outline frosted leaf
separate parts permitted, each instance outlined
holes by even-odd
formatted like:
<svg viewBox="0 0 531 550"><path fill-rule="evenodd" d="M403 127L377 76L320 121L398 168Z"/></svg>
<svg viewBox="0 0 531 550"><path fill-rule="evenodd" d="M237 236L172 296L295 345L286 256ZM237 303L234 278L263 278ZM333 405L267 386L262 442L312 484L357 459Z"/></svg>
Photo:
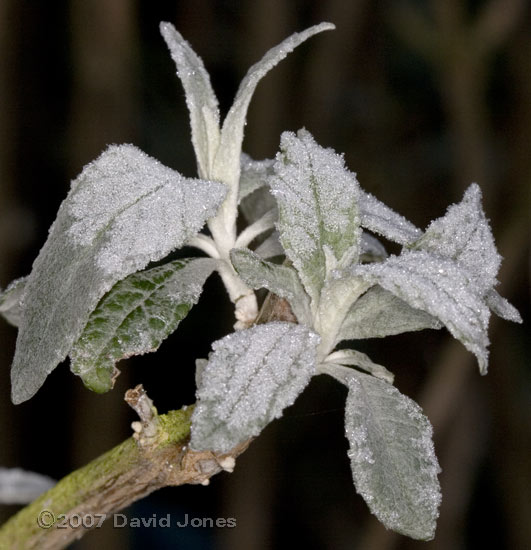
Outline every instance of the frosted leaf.
<svg viewBox="0 0 531 550"><path fill-rule="evenodd" d="M496 276L498 272L501 260L496 248L491 230L482 208L481 199L481 190L477 184L471 184L465 193L461 202L450 206L444 216L435 220L431 223L422 237L413 245L413 249L423 250L451 258L467 269L471 279L479 290L483 293L496 284Z"/></svg>
<svg viewBox="0 0 531 550"><path fill-rule="evenodd" d="M70 193L63 202L45 244L39 253L27 282L15 356L12 369L12 401L19 403L31 397L40 387L49 373L66 357L100 299L116 282L145 267L149 262L161 259L174 249L184 244L215 213L225 194L223 184L185 178L130 145L110 146L98 159L87 165L72 185Z"/></svg>
<svg viewBox="0 0 531 550"><path fill-rule="evenodd" d="M440 471L432 440L432 427L419 406L388 383L372 376L351 371L348 381L348 394L345 412L345 432L350 446L348 455L350 459L354 483L357 491L364 499L372 512L388 528L415 539L430 541L434 536L441 497L437 475Z"/></svg>
<svg viewBox="0 0 531 550"><path fill-rule="evenodd" d="M239 193L238 202L240 202L246 197L257 189L266 185L268 177L272 175L273 171L274 159L267 159L259 161L254 160L248 155L242 152L241 156L240 167L241 173L240 171Z"/></svg>
<svg viewBox="0 0 531 550"><path fill-rule="evenodd" d="M230 334L213 344L213 352L201 374L201 385L196 392L198 400L192 416L191 437L191 448L198 450L210 450L220 453L227 452L237 445L259 434L264 427L274 419L281 416L283 409L291 405L308 383L316 368L316 349L319 343L319 336L304 326L283 322L273 322Z"/></svg>
<svg viewBox="0 0 531 550"><path fill-rule="evenodd" d="M356 350L346 349L341 349L343 350L336 351L327 356L324 363L332 363L340 365L348 365L355 366L366 372L391 384L394 382L394 375L387 369L381 365L375 363L365 354Z"/></svg>
<svg viewBox="0 0 531 550"><path fill-rule="evenodd" d="M201 177L208 178L212 167L215 153L219 144L220 135L218 101L212 89L209 76L202 61L171 23L161 22L160 31L167 44L173 59L177 66L177 73L182 83L185 93L187 106L189 110L192 134L192 140Z"/></svg>
<svg viewBox="0 0 531 550"><path fill-rule="evenodd" d="M293 50L299 45L315 34L336 28L332 23L322 23L311 27L302 32L293 34L282 42L268 51L259 62L251 66L240 85L233 103L223 123L220 144L215 161L215 172L211 175L215 178L227 183L231 187L237 185L237 181L233 181L235 176L239 178L241 147L248 107L257 85L264 76Z"/></svg>
<svg viewBox="0 0 531 550"><path fill-rule="evenodd" d="M522 319L518 311L505 299L498 294L494 289L490 289L486 294L485 299L488 306L494 313L505 320L522 323Z"/></svg>
<svg viewBox="0 0 531 550"><path fill-rule="evenodd" d="M10 505L19 504L28 504L55 485L55 480L43 475L17 468L6 468L0 467L0 504L6 504Z"/></svg>
<svg viewBox="0 0 531 550"><path fill-rule="evenodd" d="M116 284L102 299L95 310L91 314L81 336L74 345L70 353L72 372L80 376L87 388L100 393L110 390L113 386L115 377L118 373L115 363L124 358L154 351L159 347L163 340L173 332L199 298L206 279L216 267L216 262L210 259L201 258L178 260L144 271L132 274Z"/></svg>
<svg viewBox="0 0 531 550"><path fill-rule="evenodd" d="M21 277L11 282L5 290L0 293L0 315L4 317L11 325L18 327L20 323L22 314L22 300L24 293L27 280L27 277Z"/></svg>
<svg viewBox="0 0 531 550"><path fill-rule="evenodd" d="M320 291L328 272L327 268L326 247L337 262L355 263L358 257L361 232L358 208L359 186L355 176L345 169L343 158L331 150L320 147L306 130L300 130L297 135L289 132L282 133L280 149L275 166L275 176L269 179L273 194L279 204L279 217L278 228L284 250L297 270L306 290L313 300L318 301Z"/></svg>
<svg viewBox="0 0 531 550"><path fill-rule="evenodd" d="M274 230L264 241L255 249L255 253L261 257L266 259L284 255L284 251L280 243L278 231Z"/></svg>
<svg viewBox="0 0 531 550"><path fill-rule="evenodd" d="M360 244L360 261L365 262L369 262L382 261L388 257L387 251L381 242L376 238L366 232L362 232Z"/></svg>
<svg viewBox="0 0 531 550"><path fill-rule="evenodd" d="M268 262L260 258L257 254L245 249L232 249L231 254L231 261L238 274L247 285L254 289L265 288L277 295L288 300L299 323L311 325L311 318L309 298L304 289L296 272L293 268Z"/></svg>
<svg viewBox="0 0 531 550"><path fill-rule="evenodd" d="M395 212L390 208L370 194L362 191L360 193L360 204L361 226L384 237L389 240L403 245L412 243L420 238L422 234L421 230L417 228L405 218Z"/></svg>
<svg viewBox="0 0 531 550"><path fill-rule="evenodd" d="M371 288L352 305L344 321L340 331L340 340L362 339L369 338L377 338L425 329L439 329L442 325L436 318L422 310L413 308L404 301L390 292L377 285Z"/></svg>
<svg viewBox="0 0 531 550"><path fill-rule="evenodd" d="M195 363L196 367L195 374L195 379L196 387L200 387L202 384L202 375L206 366L207 366L209 360L200 358L196 359Z"/></svg>
<svg viewBox="0 0 531 550"><path fill-rule="evenodd" d="M485 374L487 369L488 355L487 347L489 343L487 332L490 311L484 302L478 289L465 270L460 267L455 261L423 251L404 252L401 256L392 256L383 263L358 266L353 269L353 273L379 285L408 303L411 307L422 310L439 319L448 329L454 337L462 342L468 350L476 355L481 373Z"/></svg>
<svg viewBox="0 0 531 550"><path fill-rule="evenodd" d="M277 209L277 204L268 187L259 187L242 199L239 207L248 224L253 223L272 210Z"/></svg>

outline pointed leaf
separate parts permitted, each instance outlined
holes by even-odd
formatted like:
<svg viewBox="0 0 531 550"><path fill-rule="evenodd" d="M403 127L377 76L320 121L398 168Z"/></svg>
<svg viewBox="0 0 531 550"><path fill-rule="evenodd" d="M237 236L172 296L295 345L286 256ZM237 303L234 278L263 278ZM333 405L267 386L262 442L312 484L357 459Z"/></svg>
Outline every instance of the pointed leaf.
<svg viewBox="0 0 531 550"><path fill-rule="evenodd" d="M316 368L316 349L320 338L304 326L282 322L274 322L233 333L214 343L208 364L201 372L201 384L197 392L198 402L192 415L191 448L198 450L210 450L220 453L227 452L237 445L257 435L272 420L281 416L283 409L292 404L308 383Z"/></svg>
<svg viewBox="0 0 531 550"><path fill-rule="evenodd" d="M91 390L101 393L112 389L117 371L114 364L123 358L155 351L159 347L163 340L173 332L199 298L205 281L215 268L216 262L210 259L200 258L194 259L178 260L144 271L133 274L119 282L105 295L90 316L83 332L70 353L72 371L81 377L85 385Z"/></svg>
<svg viewBox="0 0 531 550"><path fill-rule="evenodd" d="M0 295L0 314L13 326L18 327L22 317L22 300L25 290L27 280L27 276L16 279L11 282L5 290Z"/></svg>
<svg viewBox="0 0 531 550"><path fill-rule="evenodd" d="M311 321L309 298L302 285L295 270L289 266L275 264L262 259L256 254L246 249L233 249L231 253L231 260L235 269L246 284L254 289L265 288L277 295L288 300L299 323L310 325Z"/></svg>
<svg viewBox="0 0 531 550"><path fill-rule="evenodd" d="M19 403L31 397L40 387L49 373L66 357L100 299L116 282L145 267L149 262L161 259L174 249L182 245L201 228L223 200L225 190L223 184L185 178L130 145L109 147L99 158L88 165L73 183L69 194L62 204L45 244L39 253L27 282L14 362L12 367L13 401Z"/></svg>
<svg viewBox="0 0 531 550"><path fill-rule="evenodd" d="M361 225L365 228L382 236L389 240L403 245L412 243L420 238L422 234L421 230L417 228L405 218L395 212L390 208L370 194L365 192L361 191L360 196L360 203Z"/></svg>
<svg viewBox="0 0 531 550"><path fill-rule="evenodd" d="M279 206L279 230L283 247L296 269L309 295L317 302L321 288L330 269L336 267L327 265L326 248L335 262L356 263L361 233L358 209L359 186L354 175L345 169L343 158L331 150L320 147L307 131L299 131L297 135L286 131L281 138L281 149L275 164L275 176L270 179L271 188Z"/></svg>
<svg viewBox="0 0 531 550"><path fill-rule="evenodd" d="M471 184L465 193L462 202L450 206L444 216L435 220L431 223L422 237L413 245L413 249L426 251L453 259L465 268L477 287L483 293L496 284L496 278L501 262L501 258L497 251L489 224L482 209L481 198L481 190L477 184Z"/></svg>
<svg viewBox="0 0 531 550"><path fill-rule="evenodd" d="M490 289L487 293L485 299L488 306L494 313L505 320L522 323L523 321L518 311L505 299L498 294L494 289Z"/></svg>
<svg viewBox="0 0 531 550"><path fill-rule="evenodd" d="M436 318L422 310L413 308L404 301L376 284L371 288L353 304L344 321L340 331L340 340L376 338L429 328L438 330L442 325Z"/></svg>
<svg viewBox="0 0 531 550"><path fill-rule="evenodd" d="M391 257L382 263L359 266L353 269L353 273L379 285L408 303L411 307L422 310L436 317L446 326L453 336L462 342L468 350L476 355L481 373L485 374L487 369L488 355L487 347L489 343L487 331L490 312L483 300L480 292L468 275L455 261L423 251L414 251Z"/></svg>
<svg viewBox="0 0 531 550"><path fill-rule="evenodd" d="M234 180L235 176L239 179L241 148L246 117L249 104L258 83L266 74L299 45L315 34L336 28L332 23L322 23L311 27L302 32L293 34L278 45L268 51L262 59L250 68L241 83L233 103L223 123L221 134L220 146L215 161L215 166L212 177L226 183L231 189L236 188L238 181Z"/></svg>
<svg viewBox="0 0 531 550"><path fill-rule="evenodd" d="M325 358L325 363L333 363L339 365L350 365L355 366L370 374L387 382L393 385L394 379L394 375L387 369L381 365L375 363L365 354L356 350L347 349L343 349L332 353Z"/></svg>
<svg viewBox="0 0 531 550"><path fill-rule="evenodd" d="M185 92L186 102L190 116L192 135L192 140L197 160L200 177L209 178L215 154L219 144L220 135L218 102L210 83L210 78L201 60L193 50L189 44L170 23L162 22L160 26L160 31L166 42L172 57L177 66L177 73L182 83Z"/></svg>

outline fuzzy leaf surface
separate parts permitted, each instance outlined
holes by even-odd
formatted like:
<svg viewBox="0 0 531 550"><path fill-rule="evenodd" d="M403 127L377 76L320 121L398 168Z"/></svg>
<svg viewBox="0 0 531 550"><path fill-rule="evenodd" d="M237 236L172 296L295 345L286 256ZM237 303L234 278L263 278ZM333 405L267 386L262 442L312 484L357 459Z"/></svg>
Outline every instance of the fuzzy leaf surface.
<svg viewBox="0 0 531 550"><path fill-rule="evenodd" d="M319 336L304 326L282 322L272 322L233 333L215 342L207 365L202 368L197 396L198 400L192 416L191 439L191 448L198 450L210 450L222 453L258 434L272 420L281 416L283 409L291 405L306 386L316 370L316 351L319 341Z"/></svg>
<svg viewBox="0 0 531 550"><path fill-rule="evenodd" d="M48 238L35 261L27 281L12 373L12 399L17 404L31 397L40 387L49 373L67 356L101 298L116 282L143 268L151 261L158 261L198 232L208 218L212 216L222 201L226 191L221 183L189 179L166 167L131 145L110 146L100 157L88 165L73 183L50 230Z"/></svg>
<svg viewBox="0 0 531 550"><path fill-rule="evenodd" d="M242 152L241 156L240 167L240 177L238 202L240 202L251 193L263 186L267 185L267 180L273 173L274 159L267 159L259 161L253 159L248 155Z"/></svg>
<svg viewBox="0 0 531 550"><path fill-rule="evenodd" d="M377 338L430 328L431 329L439 329L442 325L436 318L422 310L413 308L400 298L378 285L372 287L353 304L344 321L340 331L340 340Z"/></svg>
<svg viewBox="0 0 531 550"><path fill-rule="evenodd" d="M124 358L155 351L166 338L173 332L199 298L205 281L215 268L216 264L214 260L203 258L176 260L167 264L130 275L115 285L102 299L91 315L81 335L70 353L72 371L81 377L84 383L89 389L101 393L112 389L115 371L115 363Z"/></svg>
<svg viewBox="0 0 531 550"><path fill-rule="evenodd" d="M330 251L336 262L346 261L356 263L358 256L361 233L358 207L359 185L354 175L345 169L343 158L331 150L320 147L306 130L300 130L297 135L289 132L282 133L280 149L275 166L275 176L269 179L273 194L279 204L279 221L277 226L284 250L296 269L306 290L313 300L318 301L320 291L327 275L327 266L326 248Z"/></svg>
<svg viewBox="0 0 531 550"><path fill-rule="evenodd" d="M233 249L231 253L231 260L236 270L245 283L254 289L265 288L277 295L288 300L300 324L311 324L311 318L309 298L305 291L295 270L291 267L272 263L262 259L257 254L245 249Z"/></svg>
<svg viewBox="0 0 531 550"><path fill-rule="evenodd" d="M345 432L350 446L349 453L354 483L357 491L363 496L371 511L388 528L415 539L430 540L434 535L441 497L437 475L440 470L433 446L431 425L419 406L388 383L372 376L352 371L348 381L348 394L345 413Z"/></svg>
<svg viewBox="0 0 531 550"><path fill-rule="evenodd" d="M25 290L27 279L27 277L21 277L11 282L5 290L0 293L0 314L13 326L18 327L22 317L22 300Z"/></svg>
<svg viewBox="0 0 531 550"><path fill-rule="evenodd" d="M487 370L489 342L487 332L490 311L483 299L479 290L469 276L466 270L462 269L455 261L441 256L437 256L424 251L405 252L399 256L391 256L385 262L354 267L353 273L367 280L378 284L416 309L420 309L439 319L448 329L454 337L462 342L467 349L476 355L481 373L485 374Z"/></svg>
<svg viewBox="0 0 531 550"><path fill-rule="evenodd" d="M177 68L177 73L182 83L185 93L186 103L189 111L192 134L192 140L201 177L208 179L220 138L218 101L212 88L209 76L202 61L193 50L189 44L170 23L163 22L159 25L161 33L166 42Z"/></svg>
<svg viewBox="0 0 531 550"><path fill-rule="evenodd" d="M422 234L421 230L417 228L405 218L394 211L369 193L362 191L360 193L360 204L361 224L363 227L380 235L391 241L404 245L409 244L419 239Z"/></svg>

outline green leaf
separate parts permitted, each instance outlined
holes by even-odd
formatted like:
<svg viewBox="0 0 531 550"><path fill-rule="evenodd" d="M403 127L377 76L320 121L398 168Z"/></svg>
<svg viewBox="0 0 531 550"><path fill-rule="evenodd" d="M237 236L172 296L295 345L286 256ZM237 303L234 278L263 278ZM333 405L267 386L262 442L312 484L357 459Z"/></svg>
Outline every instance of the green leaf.
<svg viewBox="0 0 531 550"><path fill-rule="evenodd" d="M21 277L11 282L5 290L0 293L0 314L13 326L18 327L22 317L22 300L25 290L27 279L27 277Z"/></svg>
<svg viewBox="0 0 531 550"><path fill-rule="evenodd" d="M462 342L468 350L476 355L481 373L485 374L487 370L488 356L487 348L489 343L487 331L490 312L482 296L481 292L470 277L467 271L453 260L423 251L405 251L399 256L392 256L382 263L356 266L352 269L352 273L372 283L376 283L409 304L413 308L422 310L439 319L448 329L454 337Z"/></svg>
<svg viewBox="0 0 531 550"><path fill-rule="evenodd" d="M81 377L85 385L90 389L99 393L110 390L113 386L115 377L118 373L115 363L124 358L154 351L159 347L163 340L173 332L199 298L205 281L215 268L216 264L215 260L199 258L178 260L144 271L133 274L118 283L105 295L91 315L80 337L74 345L70 354L72 371Z"/></svg>
<svg viewBox="0 0 531 550"><path fill-rule="evenodd" d="M345 432L350 446L349 453L354 483L357 491L365 500L371 511L388 528L415 539L430 541L434 536L441 497L437 475L440 471L432 440L432 427L419 406L385 381L343 367L341 371L331 374L347 385L349 390L345 410Z"/></svg>
<svg viewBox="0 0 531 550"><path fill-rule="evenodd" d="M272 420L281 416L283 409L292 404L308 383L316 368L316 350L320 337L305 326L282 322L273 322L233 333L214 343L207 365L200 364L199 386L197 393L198 400L192 416L191 439L190 447L196 450L211 450L222 454L257 435Z"/></svg>
<svg viewBox="0 0 531 550"><path fill-rule="evenodd" d="M62 204L47 240L34 263L26 285L23 311L12 370L12 398L16 404L28 399L40 388L49 373L67 356L102 296L120 280L145 267L149 262L161 260L171 251L185 244L217 210L226 192L223 184L185 178L131 145L110 146L100 157L88 165L73 183L69 194Z"/></svg>
<svg viewBox="0 0 531 550"><path fill-rule="evenodd" d="M209 179L220 138L218 102L210 82L210 78L202 61L171 23L163 22L160 25L160 31L166 42L177 68L177 73L182 83L185 92L186 102L189 111L192 134L192 141L197 160L199 176Z"/></svg>
<svg viewBox="0 0 531 550"><path fill-rule="evenodd" d="M424 329L439 329L442 325L436 318L422 310L413 308L403 300L379 286L375 285L359 298L351 307L341 327L339 340L344 340L374 338L379 338L411 331L416 331Z"/></svg>
<svg viewBox="0 0 531 550"><path fill-rule="evenodd" d="M296 271L291 267L272 263L264 260L254 253L245 249L232 249L231 254L231 260L236 271L245 283L254 289L265 288L277 295L288 300L299 323L310 326L312 322L309 299L301 283Z"/></svg>
<svg viewBox="0 0 531 550"><path fill-rule="evenodd" d="M281 149L275 164L275 176L270 179L271 188L279 206L279 221L277 225L284 250L298 272L304 286L314 303L318 304L321 289L328 274L339 265L349 265L357 261L361 234L358 206L359 186L354 175L345 169L343 158L331 150L320 147L306 130L300 130L297 135L286 131L281 138Z"/></svg>

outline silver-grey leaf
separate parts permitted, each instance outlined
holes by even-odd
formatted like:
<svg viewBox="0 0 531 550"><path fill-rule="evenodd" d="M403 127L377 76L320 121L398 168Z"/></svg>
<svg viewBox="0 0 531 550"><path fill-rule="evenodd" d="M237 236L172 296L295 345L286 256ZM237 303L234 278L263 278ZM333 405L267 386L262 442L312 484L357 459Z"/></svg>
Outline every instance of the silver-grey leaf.
<svg viewBox="0 0 531 550"><path fill-rule="evenodd" d="M389 240L404 245L409 244L419 239L422 235L422 231L416 227L404 217L396 213L390 208L370 194L362 191L360 193L360 204L361 226L384 237Z"/></svg>
<svg viewBox="0 0 531 550"><path fill-rule="evenodd" d="M432 440L432 427L419 406L388 383L372 376L351 370L346 376L343 371L338 378L347 384L349 390L345 410L345 432L350 446L349 453L354 483L357 491L365 500L371 511L388 528L415 539L430 541L434 536L441 497L437 475L440 471Z"/></svg>
<svg viewBox="0 0 531 550"><path fill-rule="evenodd" d="M15 404L29 399L40 387L49 373L66 357L100 299L114 284L128 275L144 268L149 262L161 259L198 232L207 219L213 215L224 198L226 188L220 183L189 179L166 167L133 146L110 146L100 157L88 165L73 183L69 194L62 204L45 244L39 253L27 282L12 373L12 397Z"/></svg>
<svg viewBox="0 0 531 550"><path fill-rule="evenodd" d="M190 116L192 135L192 140L197 160L200 177L208 178L211 171L214 159L220 141L219 115L218 102L210 82L210 78L201 60L193 50L189 44L170 23L162 22L160 26L160 31L166 42L177 68L177 73L182 83L185 92L186 102Z"/></svg>
<svg viewBox="0 0 531 550"><path fill-rule="evenodd" d="M311 315L309 298L305 291L295 270L291 267L272 263L264 260L250 250L242 249L232 249L231 254L231 261L238 274L248 286L254 289L265 288L277 295L288 300L299 323L311 326Z"/></svg>
<svg viewBox="0 0 531 550"><path fill-rule="evenodd" d="M267 180L273 173L273 166L275 161L272 159L267 159L259 161L253 160L249 155L242 153L241 155L240 168L239 197L237 202L240 202L250 194L259 188L267 185Z"/></svg>
<svg viewBox="0 0 531 550"><path fill-rule="evenodd" d="M388 257L388 253L382 243L376 238L364 231L361 236L360 247L360 261L366 263L380 261L384 260Z"/></svg>
<svg viewBox="0 0 531 550"><path fill-rule="evenodd" d="M379 285L408 303L411 307L422 310L439 319L448 329L454 337L462 342L468 350L476 355L481 373L485 374L487 370L489 341L487 331L490 312L483 299L481 292L465 270L453 260L423 251L407 251L398 256L392 256L382 263L357 266L352 270L354 274Z"/></svg>
<svg viewBox="0 0 531 550"><path fill-rule="evenodd" d="M206 366L202 370L200 378L201 384L197 391L198 402L192 415L191 448L198 450L210 450L223 453L259 434L268 423L281 416L283 410L291 404L307 385L316 368L316 349L319 343L319 336L304 326L282 322L272 322L230 334L213 344L213 351Z"/></svg>
<svg viewBox="0 0 531 550"><path fill-rule="evenodd" d="M411 246L416 250L423 250L453 259L467 270L476 287L483 293L496 284L496 278L501 262L488 221L483 211L481 201L481 190L477 184L472 184L466 191L461 202L450 206L444 216L432 221L421 238Z"/></svg>
<svg viewBox="0 0 531 550"><path fill-rule="evenodd" d="M27 280L27 276L12 281L4 291L0 293L0 315L4 317L11 325L18 327L22 317L22 300L24 293Z"/></svg>
<svg viewBox="0 0 531 550"><path fill-rule="evenodd" d="M80 377L88 388L99 393L106 392L113 387L115 378L118 372L114 364L124 358L157 350L161 343L173 332L199 298L205 281L216 267L216 261L208 258L188 258L175 261L130 275L115 285L102 299L90 316L82 333L70 352L71 370Z"/></svg>
<svg viewBox="0 0 531 550"><path fill-rule="evenodd" d="M523 323L521 316L514 306L513 306L504 298L497 293L494 289L490 289L486 294L485 299L488 306L495 314L504 319L510 321L519 323Z"/></svg>
<svg viewBox="0 0 531 550"><path fill-rule="evenodd" d="M400 298L378 285L372 287L353 304L344 321L340 331L340 340L377 338L425 329L439 329L442 325L435 317L422 310L414 308Z"/></svg>
<svg viewBox="0 0 531 550"><path fill-rule="evenodd" d="M0 467L0 504L6 504L10 505L19 504L28 504L45 492L52 488L56 483L56 481L47 476L18 468L8 468Z"/></svg>
<svg viewBox="0 0 531 550"><path fill-rule="evenodd" d="M279 206L279 221L277 226L284 250L298 272L305 289L314 301L318 303L320 291L330 269L334 269L327 260L332 256L336 263L344 262L348 265L357 262L361 232L358 208L359 186L355 176L345 168L343 158L331 150L320 147L306 130L300 130L297 135L289 132L282 133L280 151L275 164L275 176L270 179L271 188ZM327 259L326 248L331 253Z"/></svg>

